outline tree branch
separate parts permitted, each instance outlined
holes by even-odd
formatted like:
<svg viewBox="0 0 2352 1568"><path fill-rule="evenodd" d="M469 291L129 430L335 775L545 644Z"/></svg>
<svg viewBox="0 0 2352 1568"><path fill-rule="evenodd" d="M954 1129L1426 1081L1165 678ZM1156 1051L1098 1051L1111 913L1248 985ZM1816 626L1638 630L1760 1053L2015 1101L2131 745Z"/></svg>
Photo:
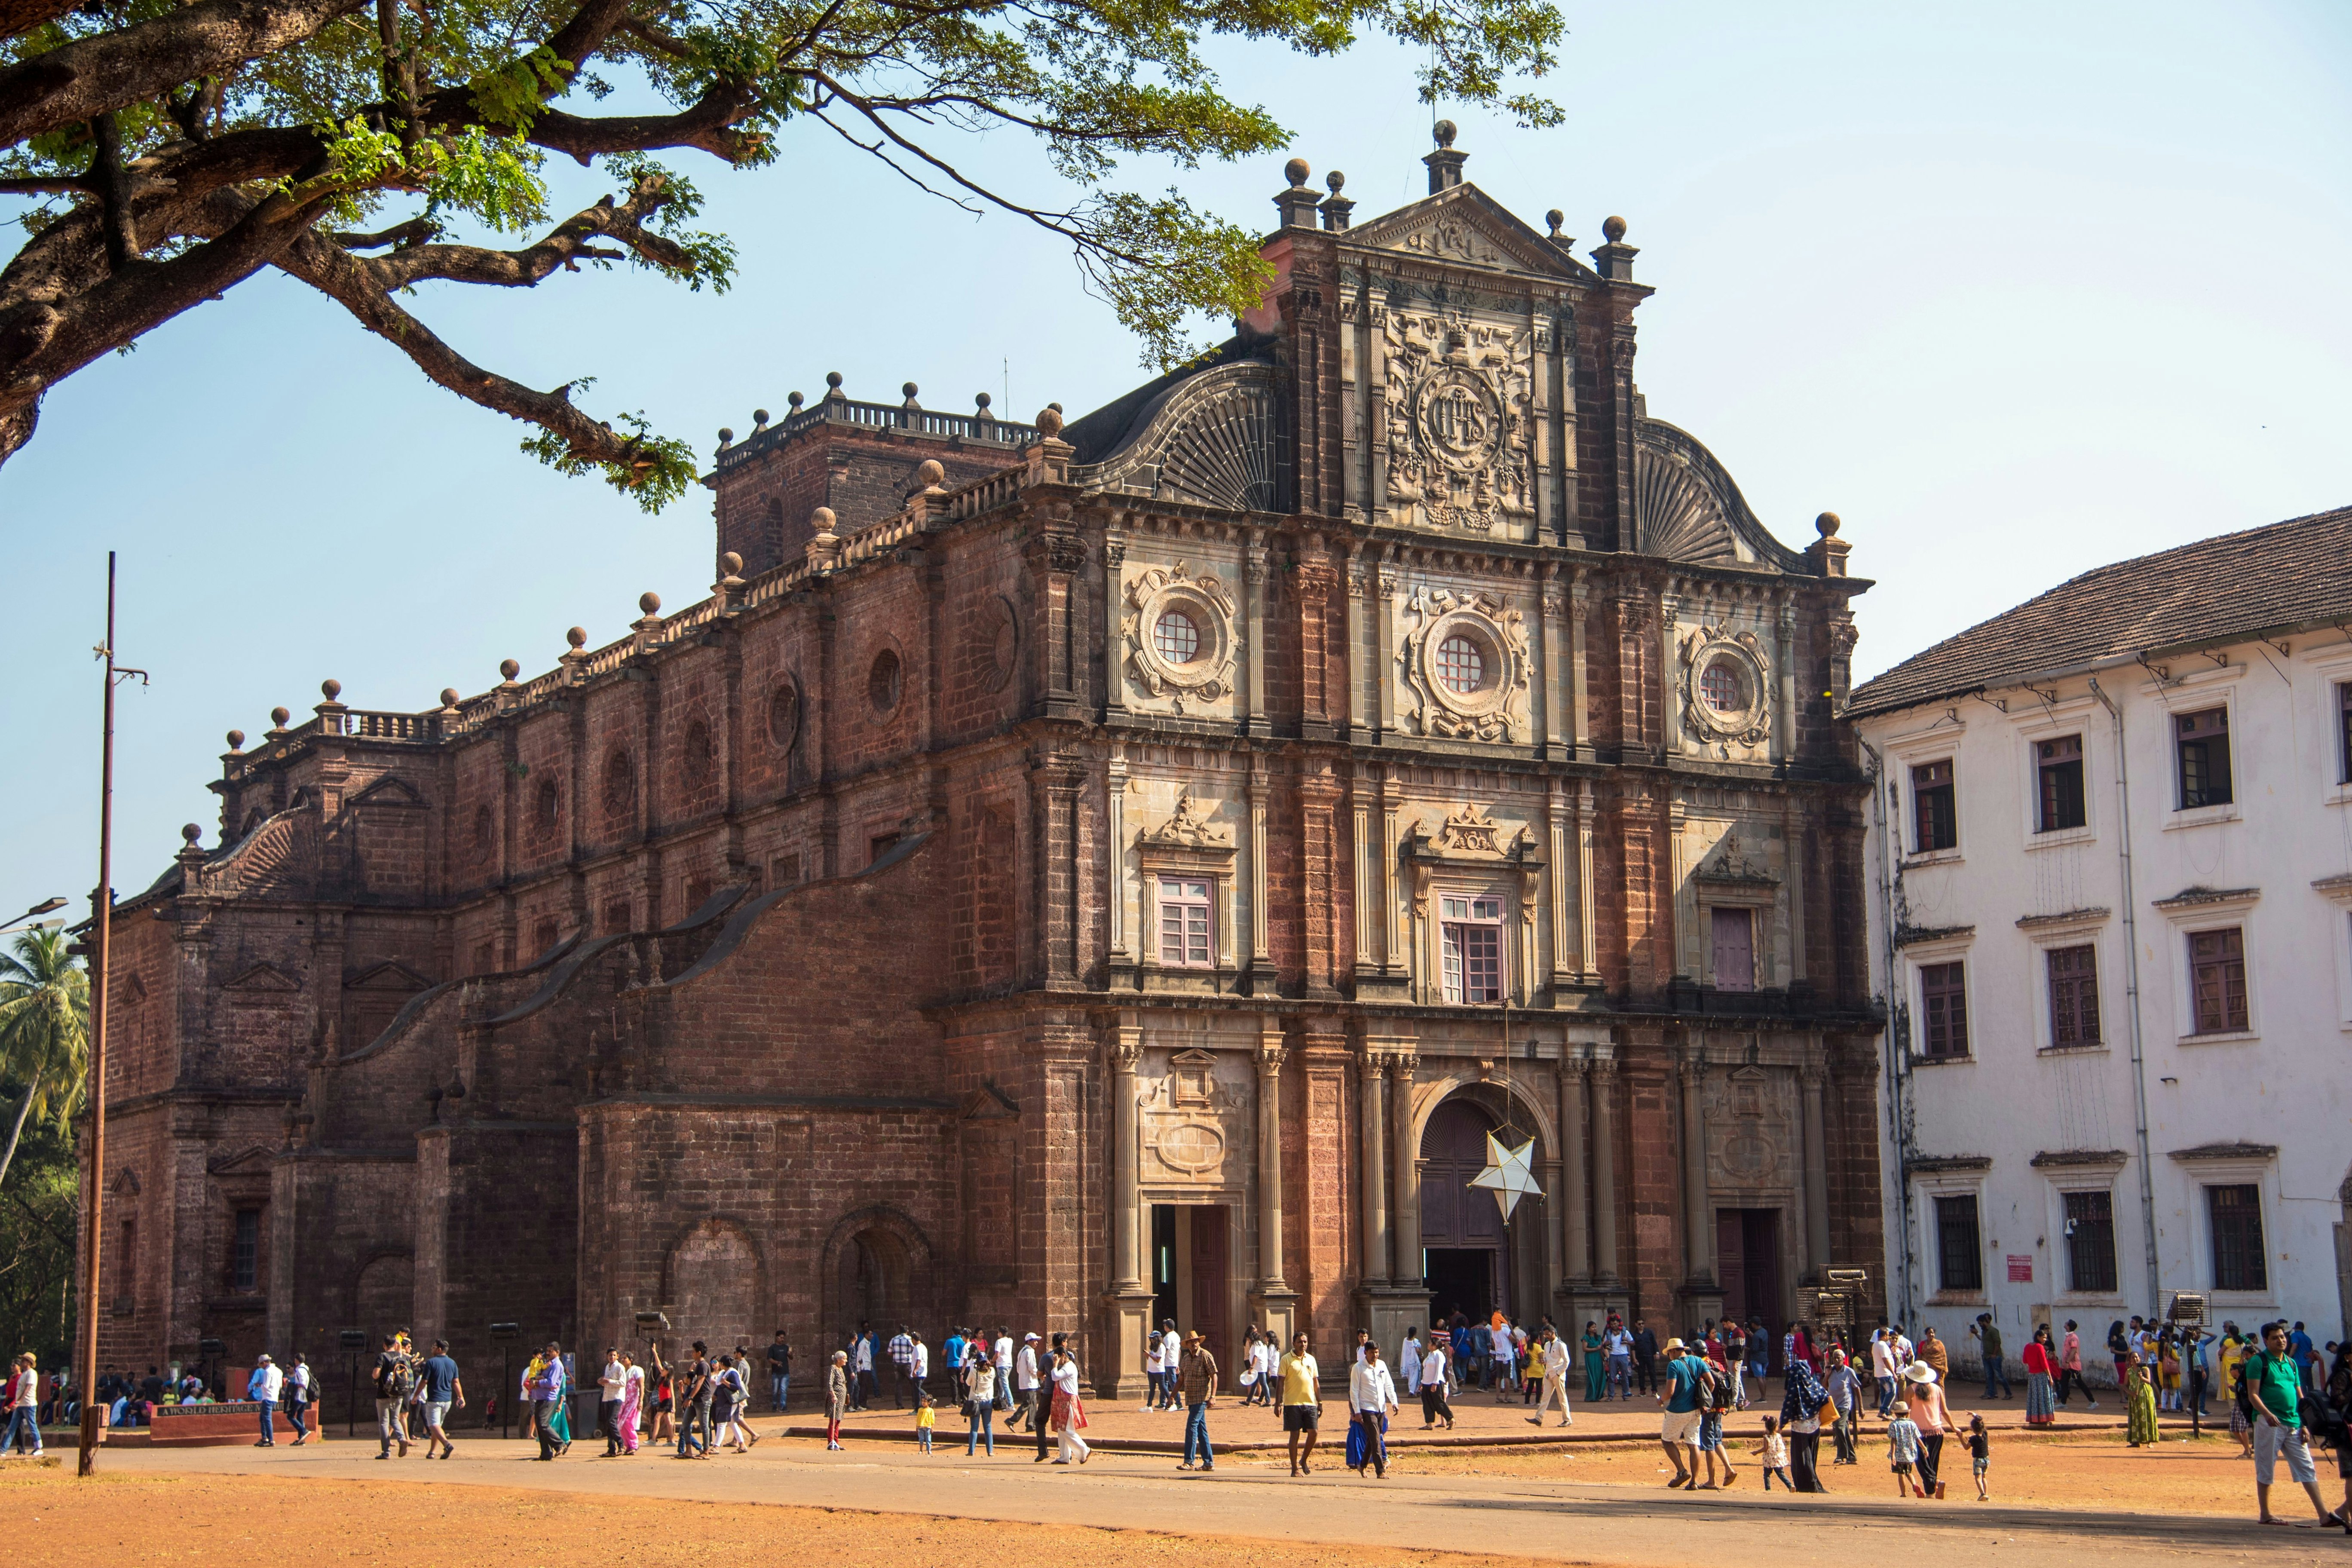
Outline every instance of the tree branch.
<svg viewBox="0 0 2352 1568"><path fill-rule="evenodd" d="M680 147L696 147L737 165L755 159L765 150L766 139L761 133L743 131L731 123L752 106L752 95L744 85L722 82L713 85L691 108L671 116L581 117L546 109L535 118L526 135L531 143L570 155L585 166L595 155Z"/></svg>
<svg viewBox="0 0 2352 1568"><path fill-rule="evenodd" d="M402 350L429 379L469 401L549 431L568 444L571 456L583 462L650 471L655 464L640 440L622 436L572 405L562 390L543 394L471 363L393 300L372 274L372 269L392 264L357 259L317 235L303 235L275 259L275 265L342 304L362 324Z"/></svg>
<svg viewBox="0 0 2352 1568"><path fill-rule="evenodd" d="M0 38L14 37L65 15L75 8L79 0L0 0Z"/></svg>
<svg viewBox="0 0 2352 1568"><path fill-rule="evenodd" d="M114 113L110 110L95 116L90 122L95 142L91 165L86 177L100 195L104 234L110 269L120 273L141 253L127 179L123 166L120 135Z"/></svg>
<svg viewBox="0 0 2352 1568"><path fill-rule="evenodd" d="M385 258L360 259L358 265L381 290L391 292L430 279L507 287L530 287L581 259L609 259L614 253L594 249L594 242L602 237L626 246L653 266L675 272L690 271L694 261L679 246L641 226L669 201L658 180L640 181L626 203L616 204L608 199L574 216L531 247L511 252L456 244L419 244Z"/></svg>
<svg viewBox="0 0 2352 1568"><path fill-rule="evenodd" d="M424 216L417 216L397 225L369 234L327 231L323 237L349 250L359 251L395 245L418 245L430 241L442 231L438 221Z"/></svg>
<svg viewBox="0 0 2352 1568"><path fill-rule="evenodd" d="M236 65L299 44L338 17L360 8L365 0L200 0L129 26L84 37L0 70L0 147L144 100L154 99L193 78L221 74Z"/></svg>

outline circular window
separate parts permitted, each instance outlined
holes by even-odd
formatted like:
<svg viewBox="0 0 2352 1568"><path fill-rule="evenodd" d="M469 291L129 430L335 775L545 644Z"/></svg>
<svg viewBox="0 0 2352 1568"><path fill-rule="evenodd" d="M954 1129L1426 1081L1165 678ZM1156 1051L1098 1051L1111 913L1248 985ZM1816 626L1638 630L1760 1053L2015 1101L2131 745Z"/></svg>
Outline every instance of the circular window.
<svg viewBox="0 0 2352 1568"><path fill-rule="evenodd" d="M1189 664L1199 657L1201 637L1198 626L1192 617L1181 610L1171 608L1163 612L1155 624L1153 633L1154 648L1162 658L1174 665Z"/></svg>
<svg viewBox="0 0 2352 1568"><path fill-rule="evenodd" d="M1445 638L1439 646L1436 663L1439 679L1447 689L1457 694L1474 694L1484 687L1486 677L1486 657L1478 644L1468 637L1454 636Z"/></svg>
<svg viewBox="0 0 2352 1568"><path fill-rule="evenodd" d="M887 714L895 708L899 699L901 683L901 664L895 651L886 648L877 655L870 668L868 687L869 700L877 714Z"/></svg>
<svg viewBox="0 0 2352 1568"><path fill-rule="evenodd" d="M789 751L796 737L799 716L800 700L795 687L788 680L779 683L772 694L768 717L772 742L777 751Z"/></svg>
<svg viewBox="0 0 2352 1568"><path fill-rule="evenodd" d="M1748 706L1745 682L1738 668L1728 659L1718 659L1706 668L1700 678L1701 694L1709 708L1723 714L1743 712Z"/></svg>

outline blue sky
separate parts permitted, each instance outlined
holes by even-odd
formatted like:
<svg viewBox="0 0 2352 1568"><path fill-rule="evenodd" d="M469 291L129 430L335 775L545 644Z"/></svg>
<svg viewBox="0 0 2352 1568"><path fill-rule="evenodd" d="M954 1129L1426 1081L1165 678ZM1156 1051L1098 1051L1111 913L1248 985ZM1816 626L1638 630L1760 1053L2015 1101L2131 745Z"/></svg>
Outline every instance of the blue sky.
<svg viewBox="0 0 2352 1568"><path fill-rule="evenodd" d="M1880 583L1860 604L1862 676L2097 563L2352 501L2352 7L2341 4L1884 5L1568 5L1556 96L1567 123L1539 133L1453 107L1471 179L1535 224L1554 205L1586 247L1621 213L1655 295L1642 310L1640 381L1653 412L1706 440L1780 537L1801 546L1820 510L1841 512L1855 571ZM646 588L681 606L708 592L710 550L707 491L649 521L597 482L560 479L517 452L521 427L439 391L328 301L267 273L54 392L34 443L0 469L16 632L0 920L53 892L79 900L94 879L99 641L104 551L122 552L121 655L155 678L121 700L115 885L126 896L163 870L187 820L216 842L215 763L228 727L258 735L276 703L305 715L329 676L354 706L420 710L446 685L481 690L506 656L545 669L577 623L599 644L621 633ZM530 294L436 285L411 306L476 361L539 385L594 374L593 408L634 409L699 446L839 369L852 395L890 399L911 378L929 406L963 410L982 389L1019 417L1052 400L1083 412L1150 374L1054 239L1002 216L973 221L815 132L795 132L776 166L739 175L684 161L745 263L733 292L692 294L635 273L562 275ZM1231 48L1219 57L1231 91L1271 109L1316 172L1342 167L1361 220L1419 194L1430 114L1413 100L1409 55L1377 44L1332 61ZM1140 189L1170 183L1236 222L1271 226L1282 155L1242 166L1133 174ZM1028 195L1054 194L1029 144L1002 134L971 149L973 163ZM564 212L604 187L557 170Z"/></svg>

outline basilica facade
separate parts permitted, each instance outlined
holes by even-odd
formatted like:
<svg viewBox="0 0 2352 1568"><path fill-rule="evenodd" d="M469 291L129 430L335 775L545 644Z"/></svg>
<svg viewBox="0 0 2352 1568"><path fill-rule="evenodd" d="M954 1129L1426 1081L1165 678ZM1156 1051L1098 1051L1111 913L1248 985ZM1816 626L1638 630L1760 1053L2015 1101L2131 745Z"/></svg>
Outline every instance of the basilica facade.
<svg viewBox="0 0 2352 1568"><path fill-rule="evenodd" d="M627 637L596 649L576 627L552 668L412 711L320 703L221 759L221 828L114 912L102 1362L295 1352L337 1365L339 1334L404 1327L493 1365L492 1322L597 1347L643 1337L835 1344L855 1324L1004 1323L1073 1332L1098 1390L1133 1386L1147 1321L1199 1326L1228 1367L1245 1325L1308 1329L1323 1347L1457 1310L1581 1322L1619 1308L1671 1329L1728 1310L1789 1322L1825 1268L1881 1258L1874 1012L1862 918L1864 781L1843 721L1853 579L1832 517L1801 552L1778 542L1703 445L1648 413L1634 377L1637 253L1616 218L1585 256L1482 195L1442 131L1426 198L1368 223L1289 167L1264 301L1217 351L1082 418L950 414L829 390L718 449L712 595L670 614L648 595ZM1534 1186L1507 1218L1477 1177L1491 1145L1528 1151Z"/></svg>

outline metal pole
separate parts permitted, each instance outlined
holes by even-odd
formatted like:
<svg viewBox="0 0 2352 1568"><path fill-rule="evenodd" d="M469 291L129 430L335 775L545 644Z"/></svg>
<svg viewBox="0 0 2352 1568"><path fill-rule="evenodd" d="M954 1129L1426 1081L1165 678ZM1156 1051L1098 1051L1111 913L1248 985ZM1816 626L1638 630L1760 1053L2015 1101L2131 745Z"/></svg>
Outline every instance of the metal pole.
<svg viewBox="0 0 2352 1568"><path fill-rule="evenodd" d="M2089 683L2091 693L2108 711L2113 721L2116 753L2118 800L2118 837L2126 1005L2135 1114L2135 1128L2147 1285L2151 1316L2161 1309L2158 1235L2155 1216L2144 1050L2127 760L2124 713L2095 678Z"/></svg>
<svg viewBox="0 0 2352 1568"><path fill-rule="evenodd" d="M347 1357L348 1373L347 1406L347 1440L355 1436L357 1359L356 1354Z"/></svg>
<svg viewBox="0 0 2352 1568"><path fill-rule="evenodd" d="M78 1474L85 1478L95 1474L95 1454L100 1438L100 1412L96 1398L105 1150L108 968L110 931L110 811L114 695L115 552L108 552L106 634L99 652L104 663L102 703L101 792L98 879L94 896L95 932L90 979L92 1034L89 1081L92 1110L83 1298L84 1324L80 1391L82 1395Z"/></svg>

